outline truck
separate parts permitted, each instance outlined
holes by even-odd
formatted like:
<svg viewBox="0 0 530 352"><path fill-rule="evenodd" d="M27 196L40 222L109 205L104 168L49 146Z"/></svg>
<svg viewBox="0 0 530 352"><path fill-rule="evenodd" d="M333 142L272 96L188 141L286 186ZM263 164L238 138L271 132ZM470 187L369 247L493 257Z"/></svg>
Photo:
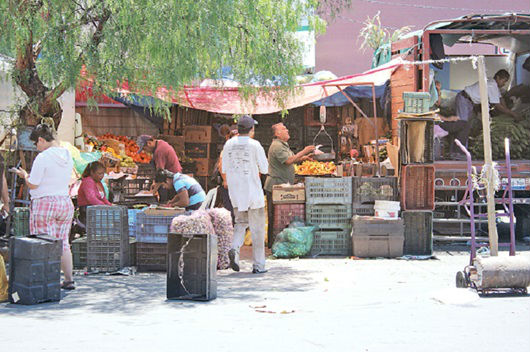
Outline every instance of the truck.
<svg viewBox="0 0 530 352"><path fill-rule="evenodd" d="M454 19L434 21L426 25L422 30L408 34L387 46L387 59L401 58L406 62L393 72L390 80L392 140L396 145L399 137L397 116L404 105L403 92L429 92L433 83L433 75L440 81L444 89L460 90L478 80L477 71L473 69L472 62L457 59L478 55L484 55L489 76L493 75L496 69L507 68L513 79L512 84L530 84L530 73L522 69L522 64L530 55L530 14L507 14L503 15L473 14ZM470 220L462 206L458 203L466 188L466 161L436 160L435 165L435 206L433 224L435 239L442 241L460 241L468 238ZM512 185L516 223L516 235L519 240L530 235L530 160L512 160ZM479 220L479 230L487 235L487 220ZM474 159L474 164L479 170L483 162ZM502 190L496 196L497 202L501 202ZM519 153L530 158L530 150ZM497 160L501 170L504 165L504 160ZM506 173L501 172L500 178L506 181ZM479 210L486 211L485 202ZM378 50L379 54L385 50Z"/></svg>

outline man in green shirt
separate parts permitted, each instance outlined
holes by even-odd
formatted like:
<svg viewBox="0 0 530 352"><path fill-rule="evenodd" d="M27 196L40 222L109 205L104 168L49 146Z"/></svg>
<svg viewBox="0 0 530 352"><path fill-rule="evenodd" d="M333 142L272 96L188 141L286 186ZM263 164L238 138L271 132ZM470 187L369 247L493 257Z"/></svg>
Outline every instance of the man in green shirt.
<svg viewBox="0 0 530 352"><path fill-rule="evenodd" d="M273 134L274 138L268 152L269 173L264 186L267 198L268 222L268 246L271 247L274 240L273 235L274 216L272 198L272 186L280 184L294 184L295 174L294 164L303 161L308 160L315 149L313 145L307 146L301 151L296 154L292 152L288 144L289 137L289 132L283 123L278 123L272 126Z"/></svg>

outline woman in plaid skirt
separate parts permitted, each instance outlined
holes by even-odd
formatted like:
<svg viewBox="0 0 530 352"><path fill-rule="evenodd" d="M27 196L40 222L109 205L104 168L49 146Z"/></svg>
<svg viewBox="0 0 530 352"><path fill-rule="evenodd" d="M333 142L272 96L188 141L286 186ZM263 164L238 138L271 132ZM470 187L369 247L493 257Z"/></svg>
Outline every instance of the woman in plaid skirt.
<svg viewBox="0 0 530 352"><path fill-rule="evenodd" d="M74 206L69 196L68 189L73 169L73 160L68 150L59 146L55 138L54 132L48 125L40 124L31 133L30 140L34 142L39 153L33 163L32 169L29 175L24 169L20 168L16 170L19 177L23 178L30 191L31 199L30 222L30 233L35 234L47 234L62 240L63 248L61 260L61 265L65 278L61 286L64 289L74 289L72 256L68 239L74 213Z"/></svg>

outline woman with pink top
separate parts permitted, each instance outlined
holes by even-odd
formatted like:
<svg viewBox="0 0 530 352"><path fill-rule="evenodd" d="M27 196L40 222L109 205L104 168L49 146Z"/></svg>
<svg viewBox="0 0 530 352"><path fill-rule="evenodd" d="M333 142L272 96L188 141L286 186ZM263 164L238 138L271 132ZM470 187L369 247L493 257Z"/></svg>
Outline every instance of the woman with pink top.
<svg viewBox="0 0 530 352"><path fill-rule="evenodd" d="M80 214L80 221L86 225L86 207L93 205L113 205L107 200L102 182L105 172L105 168L103 164L97 161L88 164L82 175L82 181L78 191L77 204L79 206Z"/></svg>

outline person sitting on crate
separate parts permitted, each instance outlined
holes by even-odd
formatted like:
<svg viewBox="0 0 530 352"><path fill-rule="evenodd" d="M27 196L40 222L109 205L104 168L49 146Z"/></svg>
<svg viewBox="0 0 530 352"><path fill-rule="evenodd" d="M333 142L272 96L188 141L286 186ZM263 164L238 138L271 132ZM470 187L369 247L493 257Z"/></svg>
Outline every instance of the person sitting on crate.
<svg viewBox="0 0 530 352"><path fill-rule="evenodd" d="M154 187L153 188L154 192L160 192L161 189L169 189L173 188L176 193L177 194L164 205L170 207L182 207L189 211L199 209L206 197L206 194L201 186L193 177L180 173L174 173L163 169L161 169L156 171Z"/></svg>
<svg viewBox="0 0 530 352"><path fill-rule="evenodd" d="M75 289L72 273L73 269L72 256L68 239L74 213L74 207L69 195L69 185L73 170L73 159L68 149L60 147L55 138L55 131L46 124L39 124L31 133L29 139L34 142L39 153L34 160L30 175L23 168L11 169L20 177L25 180L31 196L30 223L30 234L45 234L62 240L62 248L61 265L65 279L61 286L64 289Z"/></svg>
<svg viewBox="0 0 530 352"><path fill-rule="evenodd" d="M296 154L291 151L288 142L290 138L289 132L283 123L276 123L272 128L274 138L268 152L269 174L265 182L264 188L267 197L268 233L268 247L271 248L273 243L273 230L274 216L272 196L272 186L280 184L294 184L295 178L295 171L294 164L303 161L308 160L316 148L312 145L306 146L303 150Z"/></svg>
<svg viewBox="0 0 530 352"><path fill-rule="evenodd" d="M87 165L82 175L82 181L78 191L77 203L79 207L79 220L86 225L86 210L87 206L96 205L112 205L112 203L107 200L104 187L102 183L102 180L105 174L105 167L102 163L95 161Z"/></svg>
<svg viewBox="0 0 530 352"><path fill-rule="evenodd" d="M160 169L164 169L174 173L182 173L182 168L175 150L170 144L163 140L155 139L151 136L147 135L142 135L137 138L137 143L140 148L138 152L145 151L153 154L151 162L157 170ZM174 198L175 195L171 188L166 191L165 189L160 189L159 192L160 202L164 203Z"/></svg>

